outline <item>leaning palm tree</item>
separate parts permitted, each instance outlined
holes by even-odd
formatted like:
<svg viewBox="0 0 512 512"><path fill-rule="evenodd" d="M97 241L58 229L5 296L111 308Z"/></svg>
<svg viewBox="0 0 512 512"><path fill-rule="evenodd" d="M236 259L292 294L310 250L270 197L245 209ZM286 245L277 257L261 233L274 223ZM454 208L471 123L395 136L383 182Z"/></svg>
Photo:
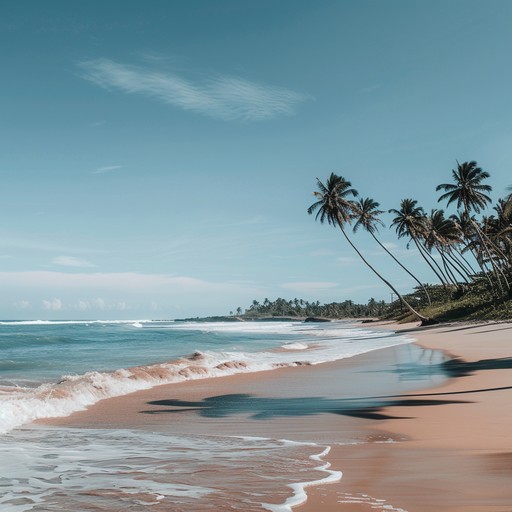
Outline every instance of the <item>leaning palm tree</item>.
<svg viewBox="0 0 512 512"><path fill-rule="evenodd" d="M392 284L379 274L376 270L366 259L354 244L346 232L345 225L351 222L356 210L355 203L349 199L350 196L355 197L358 195L357 191L351 187L351 183L332 172L325 185L317 178L318 191L312 193L318 200L309 207L307 211L310 215L317 211L315 218L322 223L326 221L335 227L339 227L346 240L366 265L394 292L402 303L420 320L422 325L428 325L436 322L417 312L402 296L393 286Z"/></svg>
<svg viewBox="0 0 512 512"><path fill-rule="evenodd" d="M485 230L486 234L492 242L494 246L498 247L503 258L501 258L503 268L512 271L512 195L505 199L499 199L494 208L496 215L491 215L485 222Z"/></svg>
<svg viewBox="0 0 512 512"><path fill-rule="evenodd" d="M384 224L379 217L384 212L378 209L380 205L379 203L370 198L360 198L355 207L354 220L356 221L353 228L354 234L361 227L370 234L380 247L404 270L415 280L425 293L429 305L431 305L431 299L427 290L423 283L390 252L382 242L378 239L376 235L379 225L384 226Z"/></svg>
<svg viewBox="0 0 512 512"><path fill-rule="evenodd" d="M464 267L452 253L452 248L460 239L458 229L454 221L449 218L445 218L443 210L433 209L428 217L428 231L426 240L429 248L435 248L440 255L445 271L455 286L459 286L458 280L454 274L457 273L467 284L470 276Z"/></svg>
<svg viewBox="0 0 512 512"><path fill-rule="evenodd" d="M512 193L505 197L504 202L503 209L504 215L508 216L512 215ZM511 186L507 188L509 189L508 190L512 191L512 186Z"/></svg>
<svg viewBox="0 0 512 512"><path fill-rule="evenodd" d="M448 280L440 268L437 263L420 242L424 236L426 231L426 216L423 208L417 205L417 201L412 199L403 199L400 204L400 209L390 209L388 213L393 213L396 217L392 220L391 227L395 227L398 238L402 238L407 237L413 241L419 253L444 286L448 285Z"/></svg>
<svg viewBox="0 0 512 512"><path fill-rule="evenodd" d="M469 162L457 163L457 169L452 171L452 175L454 183L449 183L441 184L436 187L437 191L444 191L437 201L447 201L447 205L456 202L458 209L462 209L471 219L471 212L480 213L492 199L487 194L493 190L491 186L483 183L484 180L490 177L489 173L479 168L474 160ZM492 254L492 250L499 251L481 229L476 221L472 220L473 225L483 249L493 269L494 274L499 287L503 292L503 283L509 291L510 286L505 275L499 268Z"/></svg>
<svg viewBox="0 0 512 512"><path fill-rule="evenodd" d="M467 245L456 249L458 255L461 260L463 260L464 264L470 271L471 275L476 275L477 273L468 260L464 257L464 253L470 250L478 264L479 263L477 254L473 249L473 243L476 235L475 234L474 228L472 223L468 216L463 212L459 214L453 214L449 217L454 223L459 233L459 246L465 241Z"/></svg>

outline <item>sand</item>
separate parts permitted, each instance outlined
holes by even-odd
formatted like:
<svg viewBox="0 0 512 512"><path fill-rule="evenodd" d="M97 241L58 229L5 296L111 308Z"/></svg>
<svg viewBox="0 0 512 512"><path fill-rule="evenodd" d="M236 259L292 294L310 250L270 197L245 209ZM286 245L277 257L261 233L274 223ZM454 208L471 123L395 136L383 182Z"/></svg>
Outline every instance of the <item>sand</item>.
<svg viewBox="0 0 512 512"><path fill-rule="evenodd" d="M331 445L332 449L326 458L335 470L343 471L343 478L338 483L308 488L308 501L295 509L301 512L336 511L354 512L382 510L415 512L436 511L512 512L512 323L447 325L411 330L412 325L378 324L383 328L407 331L423 348L444 350L459 363L450 365L454 376L440 384L439 378L434 376L428 390L425 381L421 382L422 389L403 394L400 381L387 386L385 401L362 401L356 411L344 411L337 401L334 415L331 403L346 391L348 396L366 396L366 386L375 388L376 382L367 382L385 376L389 385L390 368L404 352L404 347L380 350L347 360L310 367L286 369L164 386L101 402L82 412L46 422L55 425L90 427L156 429L169 432L239 434L314 441ZM348 438L360 440L361 444L349 446L342 444ZM258 412L266 415L264 420L257 417Z"/></svg>
<svg viewBox="0 0 512 512"><path fill-rule="evenodd" d="M308 502L300 508L301 512L313 511L374 510L371 497L382 499L395 510L403 509L412 512L442 511L451 512L512 512L512 357L512 323L444 326L410 332L422 346L444 350L454 357L461 359L460 371L468 371L469 375L452 378L443 385L420 393L410 393L402 399L402 404L387 408L382 412L395 417L372 427L405 436L406 440L396 444L373 444L364 446L334 448L329 456L334 469L343 468L343 479L337 484L310 489ZM438 401L438 405L420 406L423 400ZM387 325L398 330L406 330L409 326ZM341 501L361 502L344 506ZM448 403L452 400L461 403Z"/></svg>

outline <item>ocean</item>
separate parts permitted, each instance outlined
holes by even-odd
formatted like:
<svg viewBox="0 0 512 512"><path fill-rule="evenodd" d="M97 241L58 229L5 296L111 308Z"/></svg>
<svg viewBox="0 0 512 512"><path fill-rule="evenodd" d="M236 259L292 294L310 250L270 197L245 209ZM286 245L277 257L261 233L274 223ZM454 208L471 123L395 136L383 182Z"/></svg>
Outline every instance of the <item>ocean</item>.
<svg viewBox="0 0 512 512"><path fill-rule="evenodd" d="M311 441L252 436L245 432L227 435L214 431L204 434L133 428L61 428L33 423L38 419L67 416L106 398L119 396L160 385L289 367L321 364L390 347L404 347L394 368L396 374L387 388L378 390L380 394L418 386L435 376L442 355L425 354L409 337L343 321L327 323L278 322L185 322L135 321L0 321L0 510L7 512L44 511L148 511L266 510L285 512L304 500L307 486L340 479L341 473L331 470L325 460L330 445ZM247 412L262 403L234 394L227 402ZM264 411L263 415L282 414L282 407L297 407L298 400L274 401L275 412ZM325 401L311 397L309 406L319 415Z"/></svg>

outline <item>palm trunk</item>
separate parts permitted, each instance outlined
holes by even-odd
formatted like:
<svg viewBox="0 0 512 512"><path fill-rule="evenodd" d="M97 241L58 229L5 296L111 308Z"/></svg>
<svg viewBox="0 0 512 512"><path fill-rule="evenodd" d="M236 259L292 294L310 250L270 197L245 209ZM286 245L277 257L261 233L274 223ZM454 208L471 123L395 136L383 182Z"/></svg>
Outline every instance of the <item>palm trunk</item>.
<svg viewBox="0 0 512 512"><path fill-rule="evenodd" d="M424 250L414 236L412 238L420 254L441 282L443 286L447 285L445 278L441 277L441 276L435 268L430 262L427 258L423 252Z"/></svg>
<svg viewBox="0 0 512 512"><path fill-rule="evenodd" d="M436 247L437 250L441 258L446 274L449 278L452 284L456 287L458 286L458 282L452 270L452 266L455 270L457 270L451 263L448 259L443 251L443 250L438 247Z"/></svg>
<svg viewBox="0 0 512 512"><path fill-rule="evenodd" d="M393 286L392 284L379 274L373 266L367 261L348 236L343 228L341 219L338 218L338 224L343 234L347 241L366 265L394 292L402 303L414 314L417 319L421 321L421 325L428 325L437 322L429 318L422 315L415 310L402 296Z"/></svg>
<svg viewBox="0 0 512 512"><path fill-rule="evenodd" d="M461 251L458 247L451 247L451 255L459 264L465 271L469 277L477 273L466 258L464 256Z"/></svg>
<svg viewBox="0 0 512 512"><path fill-rule="evenodd" d="M472 223L476 231L481 243L484 250L487 255L496 278L497 282L502 294L504 293L503 286L500 277L500 273L503 278L508 292L510 290L510 286L504 273L497 266L484 239L484 235L476 222L472 219Z"/></svg>
<svg viewBox="0 0 512 512"><path fill-rule="evenodd" d="M453 254L449 248L448 250L444 251L444 254L454 270L460 275L465 282L469 284L470 275L465 268L457 259Z"/></svg>
<svg viewBox="0 0 512 512"><path fill-rule="evenodd" d="M414 279L424 291L426 295L429 305L432 304L430 296L426 288L413 273L408 270L377 238L371 230L370 233L374 239L378 244L394 261Z"/></svg>
<svg viewBox="0 0 512 512"><path fill-rule="evenodd" d="M489 284L492 291L493 295L496 295L496 289L494 284L488 273L488 269L485 267L485 263L479 255L477 249L474 245L474 241L468 236L466 238L468 242L467 245L475 260L479 266L481 270L482 274L487 280Z"/></svg>
<svg viewBox="0 0 512 512"><path fill-rule="evenodd" d="M470 220L473 226L476 231L477 235L480 239L480 241L489 259L497 280L499 288L500 288L503 295L504 291L499 275L499 271L500 272L504 280L507 291L510 291L510 285L506 277L501 269L497 269L494 261L484 238L484 236L488 239L480 229L477 222L469 216L469 210L467 202L465 200L464 204L465 210L467 216Z"/></svg>

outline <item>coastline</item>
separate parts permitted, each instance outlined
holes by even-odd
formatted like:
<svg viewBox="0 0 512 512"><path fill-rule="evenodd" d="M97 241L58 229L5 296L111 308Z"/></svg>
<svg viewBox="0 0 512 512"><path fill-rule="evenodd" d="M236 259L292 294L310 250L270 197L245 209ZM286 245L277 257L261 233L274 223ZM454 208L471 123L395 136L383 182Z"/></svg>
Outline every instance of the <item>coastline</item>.
<svg viewBox="0 0 512 512"><path fill-rule="evenodd" d="M320 486L310 489L308 500L300 510L305 512L321 510L326 512L343 511L358 512L374 510L370 503L373 495L391 505L391 510L406 510L410 512L432 512L440 510L452 512L510 512L512 508L512 490L510 486L512 475L512 385L512 323L493 323L439 325L428 328L416 328L412 325L380 324L380 327L411 334L420 346L443 351L455 359L452 377L442 385L419 393L407 393L395 404L380 411L389 418L377 424L368 422L365 427L394 433L404 437L405 441L395 444L373 444L360 447L334 447L330 455L333 468L344 467L343 479L333 486Z"/></svg>
<svg viewBox="0 0 512 512"><path fill-rule="evenodd" d="M362 387L366 378L380 378L378 369L396 362L396 351L393 347L334 362L308 367L283 368L278 370L166 385L100 402L83 412L42 422L50 425L93 428L126 428L155 429L208 435L217 432L227 435L253 435L330 444L331 450L322 460L331 464L330 469L344 473L340 482L307 487L307 502L293 509L302 511L349 512L380 510L419 512L443 510L450 511L511 512L512 495L508 483L512 474L511 412L507 410L510 398L511 365L505 360L512 351L507 341L512 335L512 324L457 324L415 329L411 324L374 323L367 326L407 333L416 339L415 345L448 353L463 360L457 371L469 371L470 375L453 377L441 383L422 384L422 391L390 393L386 404L378 403L356 415L344 414L341 431L340 415L327 410L308 410L303 399L299 409L281 413L291 402L284 401L278 404L279 412L263 421L253 418L258 402L241 400L206 415L186 407L187 402L196 406L211 405L211 397L247 396L251 395L294 399L302 393L321 397L334 380L344 376L349 383L358 378ZM356 438L362 442L349 446L343 441Z"/></svg>

